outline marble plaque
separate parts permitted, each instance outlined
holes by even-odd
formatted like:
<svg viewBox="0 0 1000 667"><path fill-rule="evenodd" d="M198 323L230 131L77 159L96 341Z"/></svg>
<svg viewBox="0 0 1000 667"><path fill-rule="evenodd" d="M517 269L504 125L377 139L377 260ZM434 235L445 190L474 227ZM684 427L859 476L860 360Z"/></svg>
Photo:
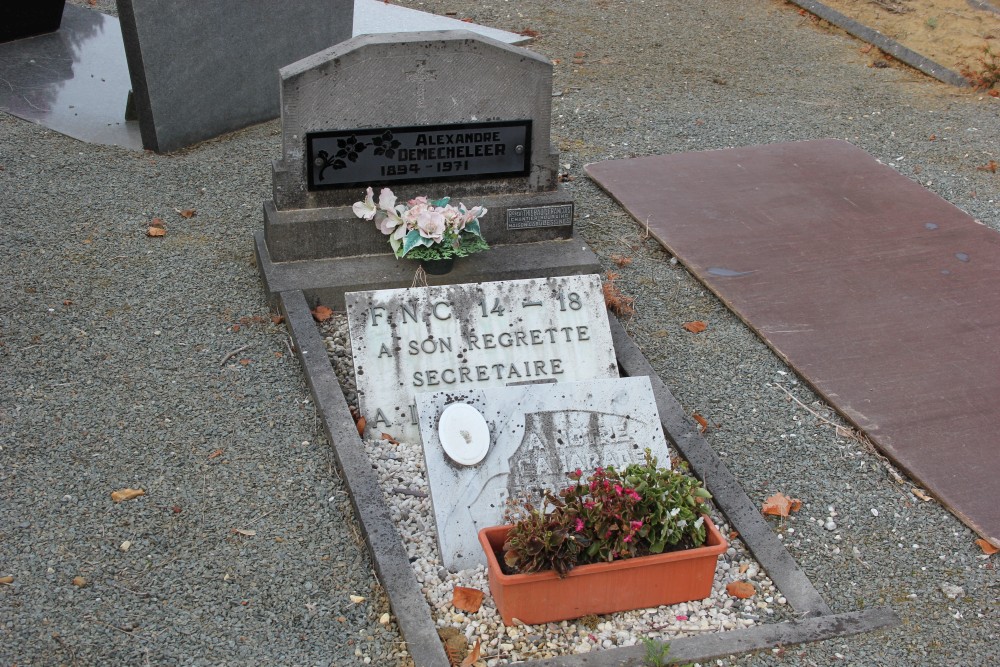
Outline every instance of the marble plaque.
<svg viewBox="0 0 1000 667"><path fill-rule="evenodd" d="M619 377L600 281L596 275L588 275L347 293L346 298L360 407L367 422L367 437L386 432L401 440L420 441L415 395L424 392Z"/></svg>
<svg viewBox="0 0 1000 667"><path fill-rule="evenodd" d="M648 377L632 377L543 385L496 388L460 388L450 391L420 394L416 397L426 466L440 550L445 568L454 571L486 562L477 538L479 528L501 524L508 498L540 500L543 489L557 490L570 484L565 473L580 468L587 474L599 466L613 465L617 468L644 461L644 449L649 448L662 467L670 467L670 457ZM481 412L490 430L490 445L484 458L476 465L455 464L442 447L439 421L443 412L455 403L466 403Z"/></svg>

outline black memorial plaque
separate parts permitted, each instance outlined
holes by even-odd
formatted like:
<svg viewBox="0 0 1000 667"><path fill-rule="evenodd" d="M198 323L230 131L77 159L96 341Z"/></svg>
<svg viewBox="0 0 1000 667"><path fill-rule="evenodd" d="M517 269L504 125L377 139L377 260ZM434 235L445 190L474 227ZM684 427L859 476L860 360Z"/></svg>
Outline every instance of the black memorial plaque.
<svg viewBox="0 0 1000 667"><path fill-rule="evenodd" d="M307 133L308 184L310 190L399 183L435 182L485 178L527 176L530 170L531 120L486 123L363 129Z"/></svg>
<svg viewBox="0 0 1000 667"><path fill-rule="evenodd" d="M508 230L531 229L545 227L571 226L573 222L574 209L572 204L554 205L506 209L506 225Z"/></svg>

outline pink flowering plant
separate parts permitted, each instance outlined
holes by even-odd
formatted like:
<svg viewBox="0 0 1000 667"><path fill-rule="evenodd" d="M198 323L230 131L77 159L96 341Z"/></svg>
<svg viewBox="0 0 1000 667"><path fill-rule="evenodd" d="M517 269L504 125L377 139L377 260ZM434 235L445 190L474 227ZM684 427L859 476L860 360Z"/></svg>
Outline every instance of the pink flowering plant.
<svg viewBox="0 0 1000 667"><path fill-rule="evenodd" d="M466 256L489 248L481 233L479 220L488 210L478 205L468 210L461 202L457 207L450 204L448 197L432 200L422 196L397 204L395 194L388 188L382 188L376 204L373 189L368 186L365 199L354 203L352 209L357 217L375 222L382 233L386 235L396 257L424 260L434 260Z"/></svg>
<svg viewBox="0 0 1000 667"><path fill-rule="evenodd" d="M620 471L611 466L597 469L586 478L580 469L567 474L573 483L557 493L545 490L542 507L538 508L528 502L512 508L507 517L513 524L504 545L504 563L511 572L525 573L553 570L563 577L576 565L629 558L702 546L706 538L702 504L712 496L696 479L681 471L660 468L648 449L644 464L632 464Z"/></svg>

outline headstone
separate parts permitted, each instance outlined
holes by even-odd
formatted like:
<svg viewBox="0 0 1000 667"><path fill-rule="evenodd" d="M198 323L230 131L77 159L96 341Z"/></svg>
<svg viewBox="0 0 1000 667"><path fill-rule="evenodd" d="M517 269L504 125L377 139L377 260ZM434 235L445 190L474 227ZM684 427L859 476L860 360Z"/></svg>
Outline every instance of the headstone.
<svg viewBox="0 0 1000 667"><path fill-rule="evenodd" d="M348 293L346 297L360 408L372 436L384 431L404 441L417 441L420 436L415 399L417 393L534 383L547 383L619 376L599 277L579 276Z"/></svg>
<svg viewBox="0 0 1000 667"><path fill-rule="evenodd" d="M169 152L279 115L279 68L352 37L354 0L326 0L322 2L276 2L268 0L116 0L144 147L159 152Z"/></svg>
<svg viewBox="0 0 1000 667"><path fill-rule="evenodd" d="M365 34L377 34L389 32L417 32L456 29L466 29L507 43L518 44L531 41L531 37L440 15L408 8L385 0L355 0L354 9L354 36Z"/></svg>
<svg viewBox="0 0 1000 667"><path fill-rule="evenodd" d="M0 5L0 43L55 31L59 29L66 0L9 0Z"/></svg>
<svg viewBox="0 0 1000 667"><path fill-rule="evenodd" d="M389 244L374 224L358 220L350 205L364 198L365 187L390 187L401 202L417 196L449 197L468 206L483 205L490 211L481 221L484 236L490 244L509 244L573 238L573 202L558 186L558 154L550 144L552 64L534 52L462 30L361 35L281 69L282 140L281 158L273 164L273 200L265 203L264 238L271 262L390 254Z"/></svg>
<svg viewBox="0 0 1000 667"><path fill-rule="evenodd" d="M570 484L565 474L578 468L587 473L599 466L613 465L617 468L644 461L644 450L649 447L661 467L670 467L670 458L648 377L637 377L564 383L553 386L531 385L502 388L474 388L421 394L416 397L427 473L443 565L453 571L486 562L476 536L481 528L501 524L508 499L539 501L544 488L556 491ZM482 461L473 465L460 465L447 455L441 441L439 424L442 414L459 404L470 405L481 413L489 427L491 443Z"/></svg>

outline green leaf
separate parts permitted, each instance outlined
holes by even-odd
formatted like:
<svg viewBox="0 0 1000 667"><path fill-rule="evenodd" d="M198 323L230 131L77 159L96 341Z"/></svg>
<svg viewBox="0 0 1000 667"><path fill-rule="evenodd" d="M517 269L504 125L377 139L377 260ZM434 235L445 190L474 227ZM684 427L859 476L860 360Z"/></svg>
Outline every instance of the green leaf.
<svg viewBox="0 0 1000 667"><path fill-rule="evenodd" d="M478 219L470 222L466 224L463 231L481 237L482 235Z"/></svg>
<svg viewBox="0 0 1000 667"><path fill-rule="evenodd" d="M443 197L443 198L436 200L430 202L430 205L436 207L443 207L447 205L450 200L450 197Z"/></svg>
<svg viewBox="0 0 1000 667"><path fill-rule="evenodd" d="M407 233L403 240L402 252L399 256L406 256L414 247L425 245L425 239L420 235L419 231L414 229Z"/></svg>

